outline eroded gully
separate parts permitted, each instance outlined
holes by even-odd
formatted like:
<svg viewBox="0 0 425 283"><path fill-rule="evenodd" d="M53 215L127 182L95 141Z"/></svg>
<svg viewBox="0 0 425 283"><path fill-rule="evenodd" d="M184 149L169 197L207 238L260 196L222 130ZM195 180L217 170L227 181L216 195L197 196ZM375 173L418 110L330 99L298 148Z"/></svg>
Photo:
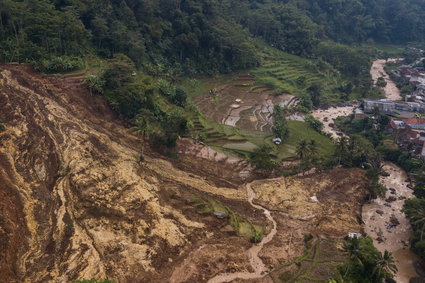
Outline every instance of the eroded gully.
<svg viewBox="0 0 425 283"><path fill-rule="evenodd" d="M213 278L208 281L208 283L213 283L230 282L237 279L257 279L263 277L267 270L263 262L259 256L258 256L264 245L270 242L273 238L277 231L277 224L275 220L271 215L271 212L265 208L259 205L254 204L253 202L256 196L252 188L250 183L245 185L247 195L247 199L249 203L252 207L256 209L263 210L266 217L272 224L272 228L270 232L263 238L261 242L252 246L247 252L250 262L250 264L254 272L246 272L228 273L220 274Z"/></svg>

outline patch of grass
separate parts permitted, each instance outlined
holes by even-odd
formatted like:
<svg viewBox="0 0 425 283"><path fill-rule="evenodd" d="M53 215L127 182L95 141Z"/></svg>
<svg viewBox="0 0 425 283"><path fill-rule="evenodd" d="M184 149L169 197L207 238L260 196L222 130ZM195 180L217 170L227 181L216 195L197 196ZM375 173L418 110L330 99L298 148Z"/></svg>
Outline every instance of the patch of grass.
<svg viewBox="0 0 425 283"><path fill-rule="evenodd" d="M338 248L339 240L323 239L317 239L313 245L306 245L303 255L296 258L292 261L275 269L270 275L274 280L274 282L296 283L297 282L327 282L327 280L333 277L337 272L337 268L345 259L345 255Z"/></svg>
<svg viewBox="0 0 425 283"><path fill-rule="evenodd" d="M252 130L245 130L230 126L218 124L201 116L197 118L198 123L202 125L201 131L204 142L220 151L235 153L247 158L252 151L263 144L269 145L273 150L270 154L281 160L295 159L296 146L303 140L315 140L318 145L319 153L325 156L329 156L334 152L335 146L332 140L325 136L320 134L314 130L306 123L298 121L288 121L288 125L290 133L288 138L285 140L283 145L277 146L272 141L274 135L270 132L264 132Z"/></svg>
<svg viewBox="0 0 425 283"><path fill-rule="evenodd" d="M198 196L194 196L190 202L201 214L206 215L215 215L226 219L232 227L235 232L239 235L245 237L249 239L253 242L259 242L262 240L264 232L264 227L254 224L248 220L235 213L227 207L221 203L215 200L209 199L204 199Z"/></svg>
<svg viewBox="0 0 425 283"><path fill-rule="evenodd" d="M6 131L6 127L1 123L0 124L0 133Z"/></svg>
<svg viewBox="0 0 425 283"><path fill-rule="evenodd" d="M402 55L404 51L404 47L402 46L386 44L382 44L374 43L376 44L369 45L365 45L365 47L370 48L374 48L378 51L382 53L383 56L384 54L391 57L398 57Z"/></svg>

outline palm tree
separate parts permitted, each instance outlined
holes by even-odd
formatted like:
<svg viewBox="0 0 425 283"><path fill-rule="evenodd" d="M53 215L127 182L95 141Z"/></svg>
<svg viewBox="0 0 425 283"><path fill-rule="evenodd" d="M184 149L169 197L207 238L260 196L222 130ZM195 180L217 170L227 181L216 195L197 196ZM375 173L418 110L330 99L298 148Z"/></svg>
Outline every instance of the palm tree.
<svg viewBox="0 0 425 283"><path fill-rule="evenodd" d="M373 270L373 274L379 278L386 277L393 274L397 272L397 268L392 254L386 250L385 251L383 255L381 253L377 253L377 260L376 265Z"/></svg>
<svg viewBox="0 0 425 283"><path fill-rule="evenodd" d="M147 110L142 110L136 117L133 121L134 126L130 129L136 134L139 135L142 139L142 147L141 151L143 156L144 148L144 144L147 140L149 135L155 130L155 127L154 118L151 112Z"/></svg>
<svg viewBox="0 0 425 283"><path fill-rule="evenodd" d="M348 253L348 257L350 262L357 263L360 265L358 266L364 267L362 259L363 259L363 253L361 249L360 240L361 239L356 238L352 238L344 242L342 250L347 253ZM347 268L345 274L346 276L352 264L347 264Z"/></svg>
<svg viewBox="0 0 425 283"><path fill-rule="evenodd" d="M309 145L306 140L302 140L298 145L296 149L296 154L297 156L300 160L300 169L302 170L303 176L305 172L305 164L310 154L310 150Z"/></svg>
<svg viewBox="0 0 425 283"><path fill-rule="evenodd" d="M318 153L318 146L315 140L310 140L310 142L308 144L308 152L310 156L315 157Z"/></svg>
<svg viewBox="0 0 425 283"><path fill-rule="evenodd" d="M412 226L420 228L421 234L420 238L421 242L423 240L423 236L425 229L425 207L421 206L423 207L417 208L413 208L412 210L408 209L406 209L405 213L407 214L410 219Z"/></svg>
<svg viewBox="0 0 425 283"><path fill-rule="evenodd" d="M347 138L343 136L344 137L340 137L337 144L337 153L336 153L338 157L338 165L340 165L343 154L347 152L348 150L348 142Z"/></svg>
<svg viewBox="0 0 425 283"><path fill-rule="evenodd" d="M296 149L296 154L299 159L303 161L304 161L309 154L309 145L306 140L302 140L298 145Z"/></svg>

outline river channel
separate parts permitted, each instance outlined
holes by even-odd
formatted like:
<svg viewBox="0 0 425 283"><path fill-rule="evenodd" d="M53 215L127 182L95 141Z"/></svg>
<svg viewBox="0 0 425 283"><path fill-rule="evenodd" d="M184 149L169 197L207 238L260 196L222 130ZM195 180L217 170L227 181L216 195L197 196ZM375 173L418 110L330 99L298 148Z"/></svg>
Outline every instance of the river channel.
<svg viewBox="0 0 425 283"><path fill-rule="evenodd" d="M386 162L383 168L390 175L385 177L381 177L380 182L385 185L388 189L385 199L377 199L363 206L362 215L364 223L364 232L372 238L377 249L383 252L386 250L392 252L398 269L395 279L397 283L408 283L410 278L418 276L412 263L420 259L409 249L409 241L412 231L410 224L401 210L404 204L405 199L413 197L413 191L407 187L407 175L404 170L392 163ZM321 109L313 111L312 115L317 119L324 123L324 130L332 135L333 139L341 135L331 125L338 116L346 116L351 114L356 106L346 106L344 107L332 107L325 110ZM373 62L370 72L374 83L376 82L379 77L383 77L387 83L384 92L387 99L396 100L400 100L401 98L399 90L384 69L386 62L393 62L399 60L394 58L386 60L377 60Z"/></svg>

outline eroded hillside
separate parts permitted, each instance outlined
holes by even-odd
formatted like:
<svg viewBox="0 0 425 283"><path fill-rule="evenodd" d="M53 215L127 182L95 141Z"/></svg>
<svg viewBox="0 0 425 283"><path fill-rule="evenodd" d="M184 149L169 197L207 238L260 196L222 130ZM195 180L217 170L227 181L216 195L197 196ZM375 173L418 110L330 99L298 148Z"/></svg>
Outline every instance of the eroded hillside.
<svg viewBox="0 0 425 283"><path fill-rule="evenodd" d="M271 226L261 210L253 208L248 202L245 187L232 180L215 180L195 157L191 172L179 170L190 166L176 166L152 153L145 155L145 162L140 162L141 141L129 132L99 96L91 95L78 80L49 77L34 73L28 66L2 66L0 70L0 118L6 129L0 136L0 277L8 282L33 282L66 281L85 278L109 278L121 282L203 282L223 272L252 272L247 252L252 245L247 237L238 236L227 221L199 211L191 202L194 196L219 202L241 217L256 225L265 227L267 233ZM277 235L265 246L268 255L263 258L269 270L301 253L303 249L302 239L305 233L334 233L330 227L336 224L340 227L336 236L361 227L355 220L367 186L362 171L339 170L303 178L293 178L288 181L297 185L282 187L281 181L258 181L253 184L259 203L270 210L277 221ZM294 217L295 211L304 206L310 207L315 214L313 218ZM267 196L268 191L283 200L290 199L291 206L286 206ZM315 192L321 204L308 204ZM329 214L339 214L337 221ZM186 163L192 158L183 158ZM290 242L286 237L291 232Z"/></svg>

